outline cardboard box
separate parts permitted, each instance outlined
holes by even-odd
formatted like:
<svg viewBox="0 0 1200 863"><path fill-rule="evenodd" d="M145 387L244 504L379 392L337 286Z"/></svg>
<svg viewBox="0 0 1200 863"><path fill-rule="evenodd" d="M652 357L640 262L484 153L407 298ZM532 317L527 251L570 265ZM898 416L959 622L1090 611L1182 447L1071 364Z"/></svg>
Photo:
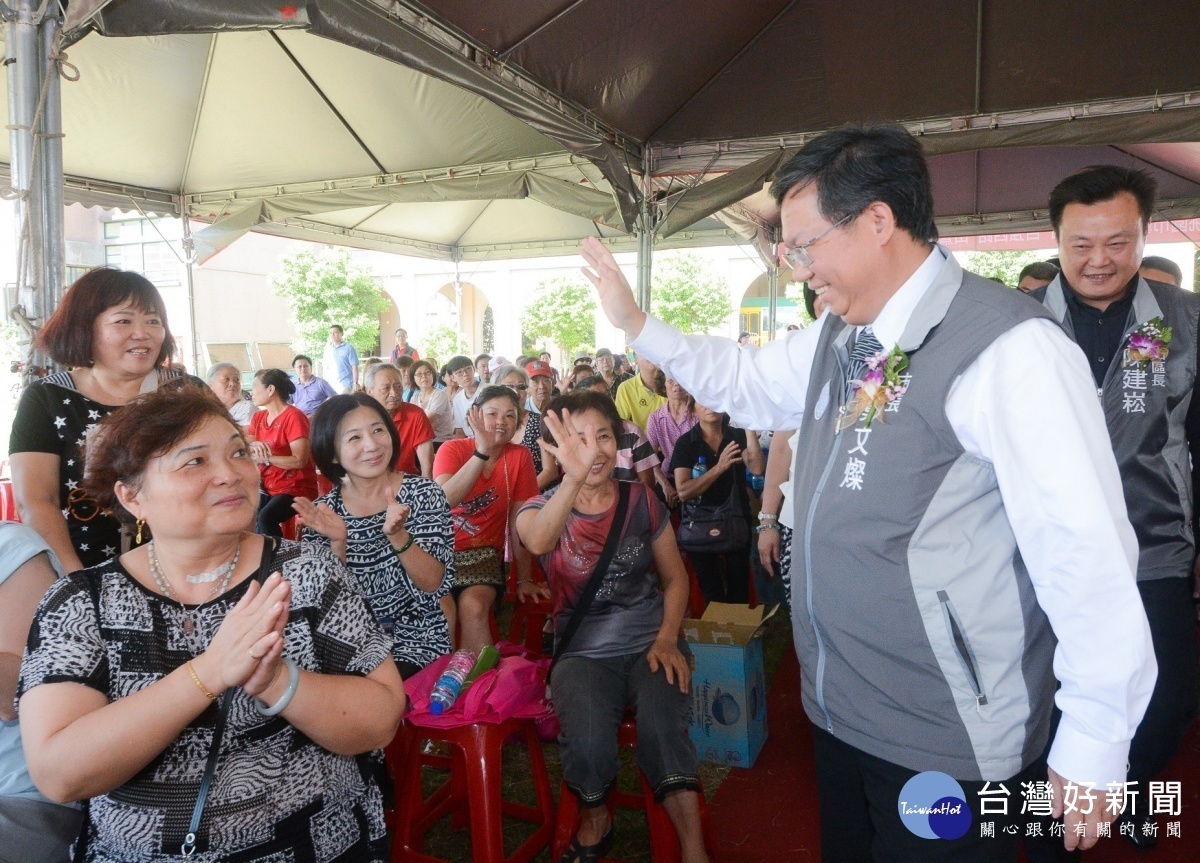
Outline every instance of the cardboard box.
<svg viewBox="0 0 1200 863"><path fill-rule="evenodd" d="M694 668L691 683L690 736L702 761L747 768L752 766L767 738L766 691L763 663L762 629L764 622L778 609L719 603L710 603L701 619L683 621L682 632L693 654Z"/></svg>

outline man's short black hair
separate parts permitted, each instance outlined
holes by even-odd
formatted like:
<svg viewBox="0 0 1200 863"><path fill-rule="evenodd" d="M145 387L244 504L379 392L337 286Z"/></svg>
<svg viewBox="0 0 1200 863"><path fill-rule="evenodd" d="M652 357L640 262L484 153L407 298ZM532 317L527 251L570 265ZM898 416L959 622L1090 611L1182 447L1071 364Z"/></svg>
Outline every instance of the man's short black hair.
<svg viewBox="0 0 1200 863"><path fill-rule="evenodd" d="M476 356L474 362L476 365L481 361L489 361L493 358L490 354L482 353L480 355Z"/></svg>
<svg viewBox="0 0 1200 863"><path fill-rule="evenodd" d="M1027 277L1032 277L1040 281L1053 281L1059 274L1059 269L1049 262L1041 261L1037 261L1027 265L1021 270L1017 280L1018 285Z"/></svg>
<svg viewBox="0 0 1200 863"><path fill-rule="evenodd" d="M449 360L446 366L451 374L465 368L474 368L474 364L468 357L461 355L456 355Z"/></svg>
<svg viewBox="0 0 1200 863"><path fill-rule="evenodd" d="M1136 200L1143 228L1148 226L1155 203L1157 188L1157 179L1146 170L1109 165L1094 165L1086 168L1060 181L1051 192L1049 200L1049 213L1055 235L1059 233L1063 213L1067 205L1076 203L1088 206L1113 199L1122 193L1131 193Z"/></svg>
<svg viewBox="0 0 1200 863"><path fill-rule="evenodd" d="M339 324L330 324L330 330L336 329L337 330L344 335L344 328Z"/></svg>
<svg viewBox="0 0 1200 863"><path fill-rule="evenodd" d="M918 241L932 243L938 239L929 170L919 142L902 125L886 124L847 125L812 139L780 168L771 186L771 193L778 205L791 193L816 183L819 211L832 225L848 217L856 217L875 201L889 205L898 226Z"/></svg>
<svg viewBox="0 0 1200 863"><path fill-rule="evenodd" d="M311 367L312 361L310 357L300 354L295 356L292 363L292 367L294 368L297 362L302 360L308 362Z"/></svg>
<svg viewBox="0 0 1200 863"><path fill-rule="evenodd" d="M1142 259L1140 269L1154 269L1173 275L1175 286L1182 286L1183 278L1183 274L1182 270L1177 263L1168 258L1160 256L1147 256Z"/></svg>

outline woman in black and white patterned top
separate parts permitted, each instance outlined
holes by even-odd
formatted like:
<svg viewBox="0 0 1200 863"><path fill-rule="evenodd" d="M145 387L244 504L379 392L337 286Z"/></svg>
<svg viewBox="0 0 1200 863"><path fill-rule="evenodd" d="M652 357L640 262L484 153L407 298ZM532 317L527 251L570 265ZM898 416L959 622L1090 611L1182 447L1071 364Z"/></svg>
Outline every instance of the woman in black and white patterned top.
<svg viewBox="0 0 1200 863"><path fill-rule="evenodd" d="M405 703L404 689L384 635L345 564L322 550L250 534L257 513L258 475L242 434L219 403L199 389L145 395L101 422L89 450L87 489L99 503L152 534L150 543L55 583L38 607L24 659L18 693L25 751L32 780L49 799L63 802L90 798L84 859L92 863L179 860L216 731L221 693L229 693L230 707L194 847L196 860L345 862L384 861L385 828L380 790L355 756L385 747L396 731Z"/></svg>
<svg viewBox="0 0 1200 863"><path fill-rule="evenodd" d="M25 390L18 407L9 443L15 499L23 521L39 533L69 572L104 561L128 547L130 534L122 534L118 520L106 512L83 487L85 442L89 432L101 419L150 389L187 383L203 384L168 366L176 346L168 325L162 296L151 282L136 273L101 267L91 270L73 284L39 334L39 347L58 363L68 368L35 382Z"/></svg>
<svg viewBox="0 0 1200 863"><path fill-rule="evenodd" d="M407 678L451 650L451 636L441 602L453 585L454 532L446 497L440 486L432 480L391 470L399 446L398 434L385 408L368 394L336 395L320 406L312 419L312 455L323 475L335 484L335 489L313 503L301 498L293 504L305 525L304 542L328 548L347 562L384 630L394 638L393 655L403 677Z"/></svg>

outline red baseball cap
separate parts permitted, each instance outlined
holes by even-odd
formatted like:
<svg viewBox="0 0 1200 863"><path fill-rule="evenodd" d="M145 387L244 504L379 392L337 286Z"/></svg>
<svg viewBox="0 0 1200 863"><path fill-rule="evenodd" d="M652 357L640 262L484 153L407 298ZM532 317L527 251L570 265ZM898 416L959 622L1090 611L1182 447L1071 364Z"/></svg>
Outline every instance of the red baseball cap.
<svg viewBox="0 0 1200 863"><path fill-rule="evenodd" d="M525 370L529 377L541 376L552 377L552 371L550 365L540 360L535 360L525 365Z"/></svg>

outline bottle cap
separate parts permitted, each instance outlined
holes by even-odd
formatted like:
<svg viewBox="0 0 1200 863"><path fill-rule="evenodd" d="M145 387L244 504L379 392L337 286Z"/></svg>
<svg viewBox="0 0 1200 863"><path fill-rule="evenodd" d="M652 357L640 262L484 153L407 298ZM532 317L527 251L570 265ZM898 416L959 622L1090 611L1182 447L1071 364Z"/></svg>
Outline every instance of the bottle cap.
<svg viewBox="0 0 1200 863"><path fill-rule="evenodd" d="M444 703L438 700L431 700L429 707L429 711L432 715L437 716L441 715L445 708Z"/></svg>

